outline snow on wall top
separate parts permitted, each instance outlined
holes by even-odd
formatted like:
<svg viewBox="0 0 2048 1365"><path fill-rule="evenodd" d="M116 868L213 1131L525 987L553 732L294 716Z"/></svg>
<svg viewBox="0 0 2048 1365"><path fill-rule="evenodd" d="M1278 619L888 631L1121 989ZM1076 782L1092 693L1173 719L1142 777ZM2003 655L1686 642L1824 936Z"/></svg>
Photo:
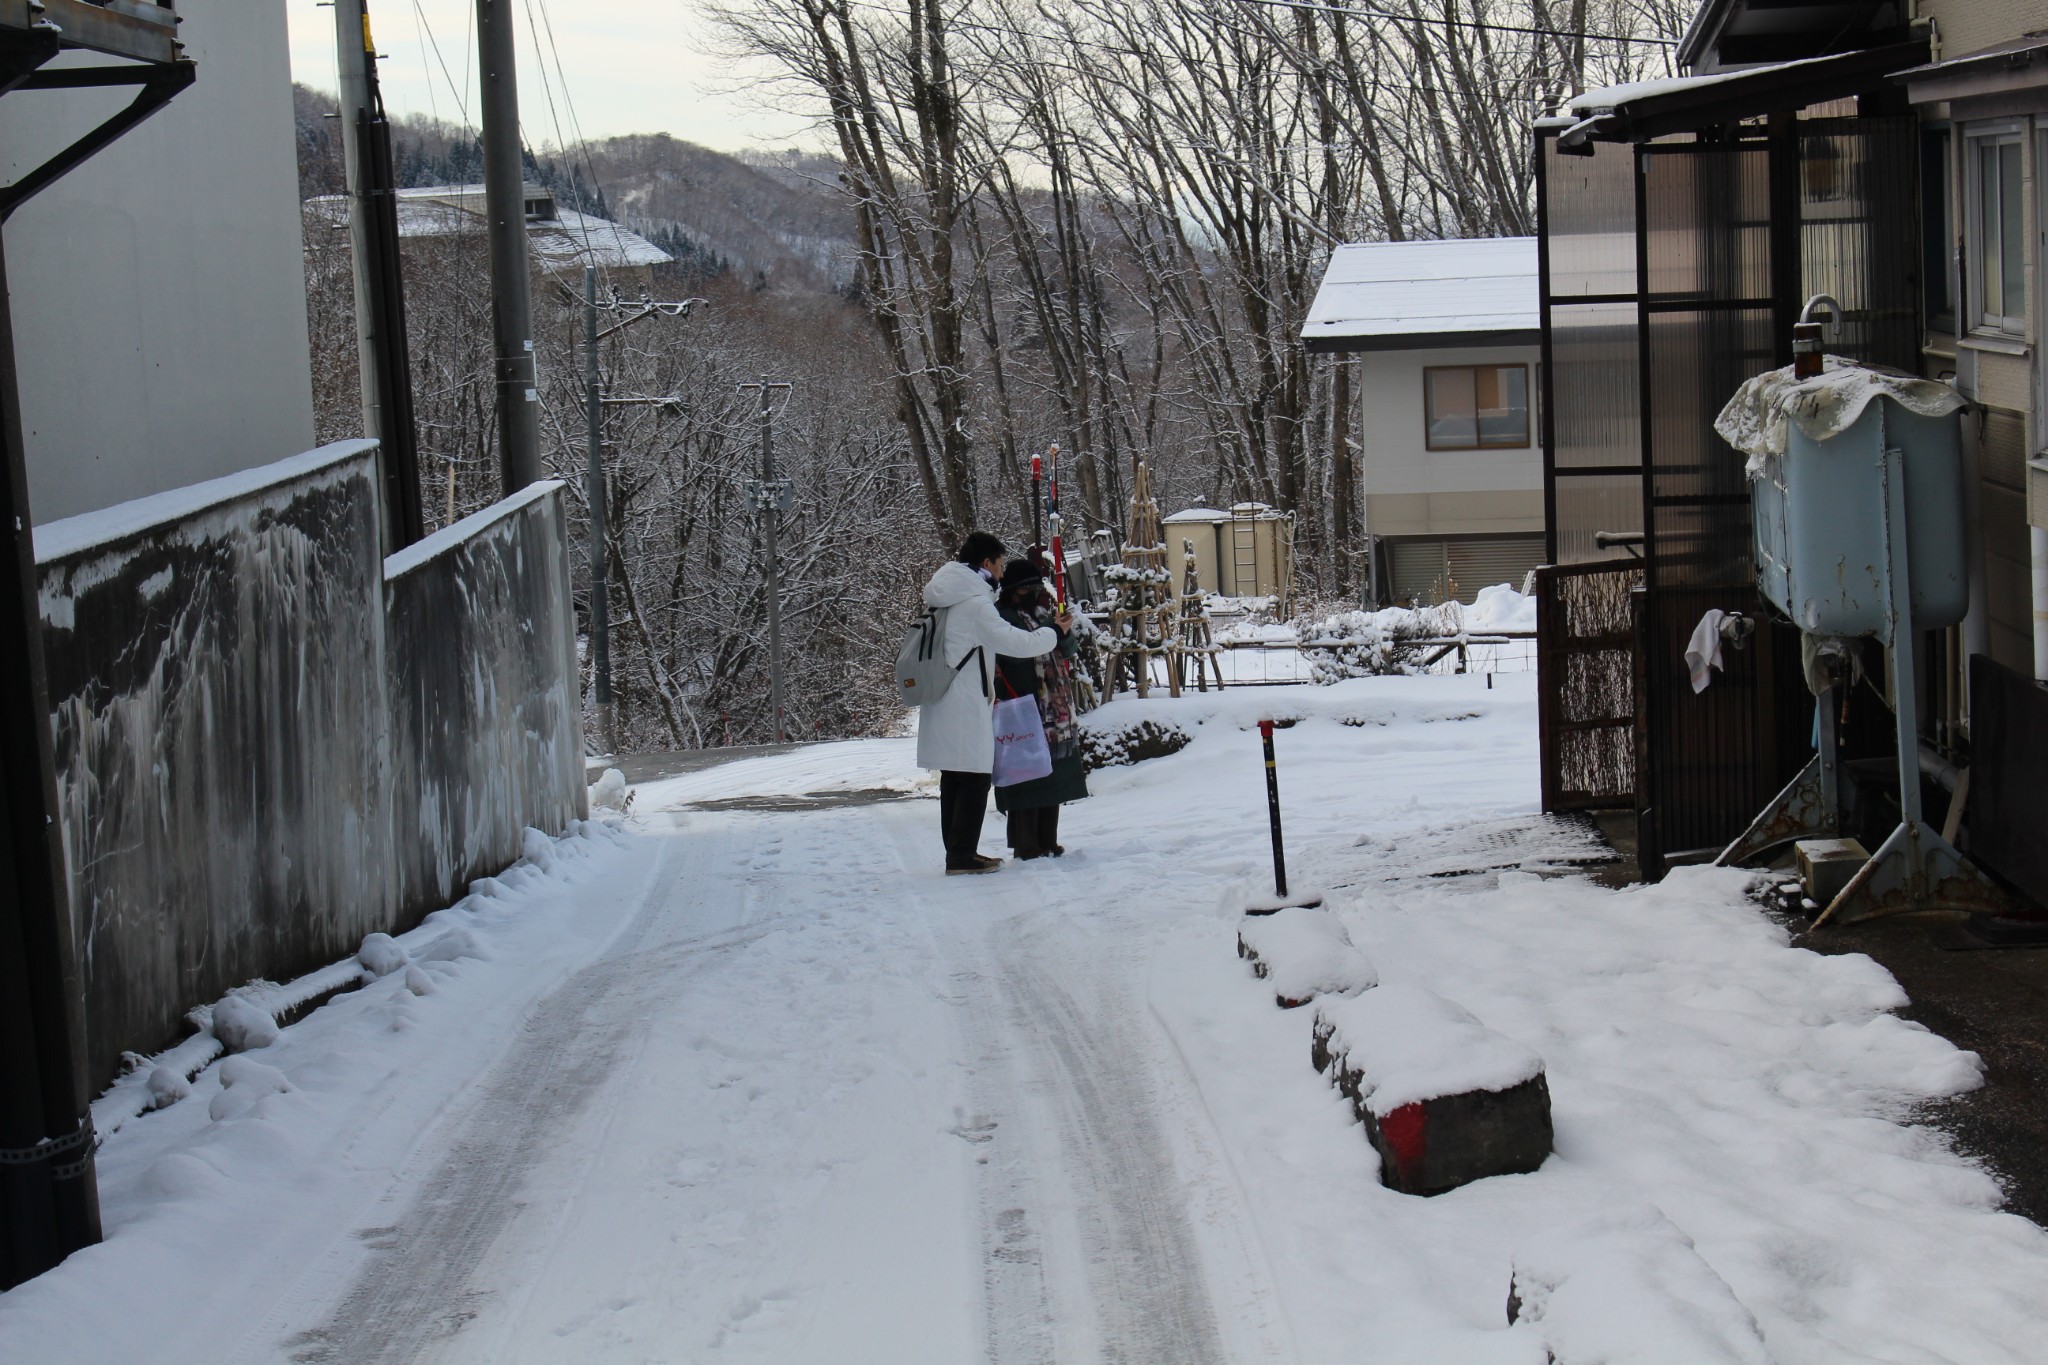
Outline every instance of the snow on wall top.
<svg viewBox="0 0 2048 1365"><path fill-rule="evenodd" d="M551 218L528 221L529 250L549 267L579 266L587 262L603 267L648 266L669 263L673 258L643 237L608 220L556 205ZM398 193L398 225L401 238L448 236L483 232L483 192L480 186L437 186L402 189ZM326 195L307 200L308 208L339 229L348 223L348 198L341 195Z"/></svg>
<svg viewBox="0 0 2048 1365"><path fill-rule="evenodd" d="M1483 332L1533 332L1539 329L1536 239L1530 237L1347 244L1335 249L1300 334L1306 342L1415 337L1424 346L1429 335Z"/></svg>
<svg viewBox="0 0 2048 1365"><path fill-rule="evenodd" d="M358 439L336 442L271 463L34 527L33 542L36 562L43 566L95 548L109 546L159 527L187 519L206 508L252 495L276 485L292 482L375 450L375 440Z"/></svg>
<svg viewBox="0 0 2048 1365"><path fill-rule="evenodd" d="M465 543L491 525L564 487L563 480L543 478L520 490L387 556L384 561L384 577L388 582Z"/></svg>

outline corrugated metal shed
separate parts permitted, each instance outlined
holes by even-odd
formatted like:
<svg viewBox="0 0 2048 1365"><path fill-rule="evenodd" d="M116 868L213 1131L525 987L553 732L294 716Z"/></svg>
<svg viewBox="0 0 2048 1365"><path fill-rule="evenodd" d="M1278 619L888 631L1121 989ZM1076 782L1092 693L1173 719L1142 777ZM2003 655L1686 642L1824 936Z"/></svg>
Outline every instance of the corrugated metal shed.
<svg viewBox="0 0 2048 1365"><path fill-rule="evenodd" d="M530 250L542 265L551 269L576 268L587 263L609 268L659 265L674 259L643 237L608 220L563 208L543 194L551 216L527 220ZM398 222L401 239L482 233L484 229L484 195L481 185L413 187L398 191ZM308 209L341 228L349 222L347 197L331 194L306 201Z"/></svg>
<svg viewBox="0 0 2048 1365"><path fill-rule="evenodd" d="M1352 352L1474 345L1534 344L1540 339L1536 239L1524 237L1347 244L1335 249L1301 333L1306 347L1315 352Z"/></svg>

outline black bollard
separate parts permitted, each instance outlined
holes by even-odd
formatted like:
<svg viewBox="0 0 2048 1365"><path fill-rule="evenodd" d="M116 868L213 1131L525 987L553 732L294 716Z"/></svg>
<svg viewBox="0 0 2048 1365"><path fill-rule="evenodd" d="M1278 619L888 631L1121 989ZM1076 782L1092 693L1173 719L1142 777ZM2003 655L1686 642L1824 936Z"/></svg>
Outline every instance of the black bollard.
<svg viewBox="0 0 2048 1365"><path fill-rule="evenodd" d="M1258 723L1263 743L1276 896L1283 899L1288 896L1274 741L1275 723L1270 719L1263 719Z"/></svg>
<svg viewBox="0 0 2048 1365"><path fill-rule="evenodd" d="M1259 722L1264 748L1270 828L1273 854L1275 895L1257 900L1247 907L1245 913L1253 916L1273 914L1284 908L1316 908L1323 904L1322 894L1316 892L1290 893L1286 873L1273 734L1276 724L1269 719Z"/></svg>

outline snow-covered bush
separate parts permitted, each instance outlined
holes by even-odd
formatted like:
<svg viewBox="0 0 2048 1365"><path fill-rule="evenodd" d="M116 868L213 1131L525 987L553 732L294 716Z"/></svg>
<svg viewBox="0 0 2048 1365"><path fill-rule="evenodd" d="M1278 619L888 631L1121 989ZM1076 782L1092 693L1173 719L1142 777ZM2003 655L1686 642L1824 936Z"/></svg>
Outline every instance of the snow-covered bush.
<svg viewBox="0 0 2048 1365"><path fill-rule="evenodd" d="M1376 675L1417 673L1423 665L1423 641L1457 636L1465 632L1462 606L1454 601L1436 607L1392 608L1374 612L1348 611L1297 624L1298 639L1317 683L1327 684L1350 678Z"/></svg>
<svg viewBox="0 0 2048 1365"><path fill-rule="evenodd" d="M1081 734L1081 750L1086 770L1091 772L1107 767L1128 765L1177 752L1191 742L1192 734L1175 724L1152 719L1145 719L1119 726L1098 728L1084 722Z"/></svg>

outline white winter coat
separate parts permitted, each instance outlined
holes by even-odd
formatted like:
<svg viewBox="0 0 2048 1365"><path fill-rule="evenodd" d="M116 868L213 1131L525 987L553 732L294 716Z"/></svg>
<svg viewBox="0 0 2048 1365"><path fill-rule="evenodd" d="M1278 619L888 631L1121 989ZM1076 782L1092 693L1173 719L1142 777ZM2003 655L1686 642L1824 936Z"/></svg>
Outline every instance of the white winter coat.
<svg viewBox="0 0 2048 1365"><path fill-rule="evenodd" d="M1003 621L997 611L995 590L975 567L953 560L940 567L922 591L926 606L949 608L941 644L942 656L949 665L959 665L976 646L980 646L979 677L973 663L960 670L938 701L921 707L916 758L921 768L984 774L992 771L994 747L993 719L995 656L1036 657L1054 650L1060 637L1052 627L1023 631Z"/></svg>

